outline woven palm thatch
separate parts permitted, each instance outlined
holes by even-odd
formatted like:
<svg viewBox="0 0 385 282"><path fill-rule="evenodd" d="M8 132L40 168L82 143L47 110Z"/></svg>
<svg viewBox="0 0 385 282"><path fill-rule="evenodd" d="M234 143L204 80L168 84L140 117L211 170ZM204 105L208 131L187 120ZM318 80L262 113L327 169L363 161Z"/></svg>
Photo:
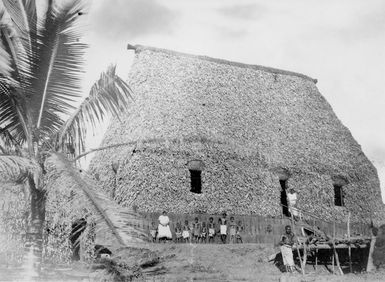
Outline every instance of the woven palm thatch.
<svg viewBox="0 0 385 282"><path fill-rule="evenodd" d="M126 116L112 122L104 138L103 146L122 143L127 144L99 152L91 163L90 170L116 200L123 205L136 205L140 211L159 212L166 210L176 213L218 213L225 211L235 214L257 214L267 216L279 216L282 211L280 204L280 179L287 179L287 187L296 189L298 194L298 206L325 219L345 220L348 211L352 211L352 221L366 221L369 217L378 222L384 214L377 172L349 131L336 116L331 107L316 87L316 80L304 75L260 66L243 64L149 47L135 46L136 56L127 81L134 91L135 104L128 109ZM192 160L199 160L203 162L201 195L190 192L190 174L187 163ZM334 184L343 186L345 207L334 206Z"/></svg>
<svg viewBox="0 0 385 282"><path fill-rule="evenodd" d="M27 221L27 218L29 207L23 193L19 192L23 190L21 185L9 183L0 183L0 190L1 194L0 203L0 266L18 266L22 263L25 238L25 233Z"/></svg>

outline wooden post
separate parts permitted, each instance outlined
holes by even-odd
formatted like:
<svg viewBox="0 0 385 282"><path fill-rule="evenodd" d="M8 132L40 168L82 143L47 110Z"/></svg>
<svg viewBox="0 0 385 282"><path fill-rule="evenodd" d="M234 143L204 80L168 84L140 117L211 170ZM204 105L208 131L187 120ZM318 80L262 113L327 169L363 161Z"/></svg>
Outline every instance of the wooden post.
<svg viewBox="0 0 385 282"><path fill-rule="evenodd" d="M336 260L337 267L341 275L345 275L344 274L340 266L339 257L337 251L335 247L334 242L333 243L334 253Z"/></svg>
<svg viewBox="0 0 385 282"><path fill-rule="evenodd" d="M297 239L298 246L301 246L300 245L300 243L297 236L296 235L295 231L294 230L294 222L293 215L291 212L291 227L292 231L296 237ZM297 246L297 252L300 262L302 275L305 275L305 271L304 267L302 263L301 255L300 254L299 249Z"/></svg>
<svg viewBox="0 0 385 282"><path fill-rule="evenodd" d="M333 219L333 240L332 238L333 242L332 240L333 244L333 249L334 247L334 239L336 231L336 224ZM334 253L332 250L332 264L333 274L335 274L334 265Z"/></svg>
<svg viewBox="0 0 385 282"><path fill-rule="evenodd" d="M335 258L336 264L339 271L342 276L343 274L343 272L340 266L338 254L335 246L335 222L333 219L333 242L332 240L333 248L333 274L334 272L334 256Z"/></svg>
<svg viewBox="0 0 385 282"><path fill-rule="evenodd" d="M368 260L366 270L368 272L374 271L375 267L373 263L373 254L376 240L376 236L373 231L374 226L373 228L372 226L372 235L370 243L369 253L368 256Z"/></svg>
<svg viewBox="0 0 385 282"><path fill-rule="evenodd" d="M351 274L352 272L352 268L351 251L351 247L350 234L351 236L350 231L350 221L351 213L349 210L347 224L348 246L349 265L349 269Z"/></svg>

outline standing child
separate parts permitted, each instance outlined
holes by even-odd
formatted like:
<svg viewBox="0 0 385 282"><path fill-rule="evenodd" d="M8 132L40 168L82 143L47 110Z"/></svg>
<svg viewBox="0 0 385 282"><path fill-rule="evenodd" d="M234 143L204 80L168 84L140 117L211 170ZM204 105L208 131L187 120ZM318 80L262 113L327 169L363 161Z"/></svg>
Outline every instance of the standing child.
<svg viewBox="0 0 385 282"><path fill-rule="evenodd" d="M176 239L176 243L181 243L182 241L182 227L180 222L177 222L175 230Z"/></svg>
<svg viewBox="0 0 385 282"><path fill-rule="evenodd" d="M155 222L153 221L151 225L150 232L152 238L152 242L155 243L156 243L157 232L157 228Z"/></svg>
<svg viewBox="0 0 385 282"><path fill-rule="evenodd" d="M227 235L227 220L226 216L227 216L225 212L221 215L223 216L218 220L220 227L220 234L222 243L224 244L226 243Z"/></svg>
<svg viewBox="0 0 385 282"><path fill-rule="evenodd" d="M183 240L185 243L189 243L190 241L190 229L189 225L188 220L185 220L185 225L184 223L182 234Z"/></svg>
<svg viewBox="0 0 385 282"><path fill-rule="evenodd" d="M244 227L241 220L238 221L236 236L236 243L243 243L242 236L242 235L244 231Z"/></svg>
<svg viewBox="0 0 385 282"><path fill-rule="evenodd" d="M207 231L206 222L203 222L202 225L201 233L200 235L201 239L201 243L206 243L207 241Z"/></svg>
<svg viewBox="0 0 385 282"><path fill-rule="evenodd" d="M193 224L193 241L196 243L200 242L199 241L201 230L201 223L199 221L198 217L195 217L195 222Z"/></svg>
<svg viewBox="0 0 385 282"><path fill-rule="evenodd" d="M233 216L231 216L230 219L229 227L230 243L235 243L235 238L237 230L237 225Z"/></svg>
<svg viewBox="0 0 385 282"><path fill-rule="evenodd" d="M211 242L215 242L214 238L215 236L215 225L213 217L211 217L209 218L208 229L209 233L208 234L208 240L209 244Z"/></svg>

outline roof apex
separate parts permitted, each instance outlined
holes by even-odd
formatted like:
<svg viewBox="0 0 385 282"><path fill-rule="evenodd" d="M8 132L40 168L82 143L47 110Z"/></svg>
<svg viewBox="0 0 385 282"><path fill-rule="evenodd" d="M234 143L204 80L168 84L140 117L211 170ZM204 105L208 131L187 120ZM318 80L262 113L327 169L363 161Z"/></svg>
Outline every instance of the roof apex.
<svg viewBox="0 0 385 282"><path fill-rule="evenodd" d="M127 47L128 50L135 50L135 53L140 53L140 52L148 50L156 52L164 53L176 56L187 57L216 63L239 67L244 68L248 68L267 72L275 74L287 75L292 76L296 76L310 81L316 84L317 83L317 79L312 78L306 75L300 73L284 70L269 67L258 65L254 65L236 62L222 59L214 58L206 56L196 55L185 53L175 51L171 50L141 45L134 45L128 44Z"/></svg>

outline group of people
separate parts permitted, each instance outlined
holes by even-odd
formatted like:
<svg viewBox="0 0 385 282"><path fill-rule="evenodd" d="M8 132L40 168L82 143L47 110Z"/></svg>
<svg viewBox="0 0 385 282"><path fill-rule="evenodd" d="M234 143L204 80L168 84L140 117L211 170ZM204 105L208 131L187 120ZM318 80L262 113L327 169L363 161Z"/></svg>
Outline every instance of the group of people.
<svg viewBox="0 0 385 282"><path fill-rule="evenodd" d="M243 243L242 238L242 234L244 231L244 227L240 219L237 223L232 215L228 221L227 214L223 213L216 223L213 217L210 217L208 222L201 222L197 216L190 224L188 220L185 220L183 226L181 222L176 222L174 230L174 240L177 243L213 243L217 242L219 237L220 242L224 244L228 243ZM173 235L170 226L170 220L165 211L158 218L159 223L157 227L153 221L150 230L150 232L153 242L165 242L173 239Z"/></svg>

